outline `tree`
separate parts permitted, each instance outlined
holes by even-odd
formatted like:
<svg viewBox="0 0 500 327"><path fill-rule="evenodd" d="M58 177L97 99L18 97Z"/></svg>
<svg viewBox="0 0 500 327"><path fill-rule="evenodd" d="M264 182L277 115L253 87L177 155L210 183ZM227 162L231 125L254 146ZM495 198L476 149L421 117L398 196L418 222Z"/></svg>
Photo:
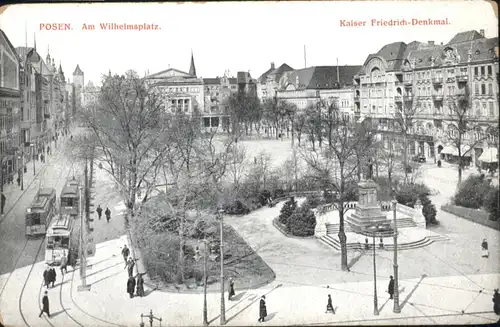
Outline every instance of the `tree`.
<svg viewBox="0 0 500 327"><path fill-rule="evenodd" d="M293 197L292 197L284 203L282 208L281 209L280 214L278 219L280 223L285 225L286 227L288 224L288 220L290 216L294 213L297 208L297 203Z"/></svg>
<svg viewBox="0 0 500 327"><path fill-rule="evenodd" d="M333 117L335 123L331 131L331 137L332 143L325 148L321 152L311 151L302 151L301 155L312 171L310 178L314 178L325 193L332 192L335 194L330 199L339 213L339 238L341 245L341 264L342 270L348 270L347 259L347 241L344 228L344 216L348 209L344 204L351 200L352 194L350 186L355 178L354 176L359 164L359 160L357 160L356 153L360 148L368 149L371 144L365 143L372 138L367 134L371 133L368 128L350 120L349 117L336 112Z"/></svg>
<svg viewBox="0 0 500 327"><path fill-rule="evenodd" d="M387 176L390 184L392 184L393 178L393 174L394 170L399 168L399 163L402 162L400 153L402 153L401 144L397 142L391 137L385 139L389 142L387 142L387 147L382 147L378 153L378 159L387 170Z"/></svg>
<svg viewBox="0 0 500 327"><path fill-rule="evenodd" d="M286 228L289 233L296 236L313 236L316 224L316 218L314 213L308 204L304 203L303 205L298 208L291 214L287 220Z"/></svg>
<svg viewBox="0 0 500 327"><path fill-rule="evenodd" d="M294 115L293 125L293 129L296 133L297 131L298 146L301 146L301 137L305 127L307 119L307 117L305 113L301 112Z"/></svg>
<svg viewBox="0 0 500 327"><path fill-rule="evenodd" d="M462 88L456 95L450 95L447 102L448 106L450 124L448 125L447 132L447 140L457 149L458 159L458 183L460 184L462 180L462 174L465 163L465 156L471 156L471 152L477 145L485 140L487 136L483 131L480 123L474 121L470 100L469 87Z"/></svg>
<svg viewBox="0 0 500 327"><path fill-rule="evenodd" d="M119 187L124 201L127 205L128 211L126 222L133 213L138 191L145 183L155 185L158 169L162 162L164 154L169 146L169 142L164 142L168 125L163 108L157 94L147 87L145 80L141 78L133 71L128 71L125 75L105 76L95 107L80 111L80 120L93 135L93 140L96 151L96 160L105 163L102 168L111 175Z"/></svg>
<svg viewBox="0 0 500 327"><path fill-rule="evenodd" d="M228 165L228 173L232 179L233 185L236 190L238 190L241 181L244 176L247 169L248 159L247 150L243 145L239 144L232 144L230 151L229 150L230 157Z"/></svg>
<svg viewBox="0 0 500 327"><path fill-rule="evenodd" d="M394 123L395 131L401 134L402 138L403 160L403 167L405 175L404 182L408 184L408 174L411 167L409 167L408 152L408 139L413 129L414 124L416 117L421 110L421 106L418 98L414 98L412 94L404 95L402 103L396 103L396 109L394 113Z"/></svg>
<svg viewBox="0 0 500 327"><path fill-rule="evenodd" d="M248 135L250 130L254 123L260 125L260 121L262 120L262 107L259 99L255 96L251 96L242 92L234 93L230 95L228 103L229 105L229 112L231 119L233 123L233 135L238 136L240 133L240 125L243 124L246 136Z"/></svg>
<svg viewBox="0 0 500 327"><path fill-rule="evenodd" d="M275 130L276 139L278 139L280 134L281 130L287 126L289 126L295 114L296 108L293 104L290 103L285 100L281 100L275 97L265 100L263 105L264 109L263 116Z"/></svg>

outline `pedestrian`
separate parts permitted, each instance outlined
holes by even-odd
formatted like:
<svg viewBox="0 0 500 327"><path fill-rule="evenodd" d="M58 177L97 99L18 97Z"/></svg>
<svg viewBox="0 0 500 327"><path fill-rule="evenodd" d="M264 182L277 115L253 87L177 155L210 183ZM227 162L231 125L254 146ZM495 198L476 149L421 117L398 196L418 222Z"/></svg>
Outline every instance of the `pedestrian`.
<svg viewBox="0 0 500 327"><path fill-rule="evenodd" d="M102 209L99 204L96 210L96 211L98 215L98 218L100 221L102 213Z"/></svg>
<svg viewBox="0 0 500 327"><path fill-rule="evenodd" d="M71 136L70 134L70 140L74 139L73 138L72 134Z"/></svg>
<svg viewBox="0 0 500 327"><path fill-rule="evenodd" d="M139 273L137 277L136 294L137 296L142 297L144 296L144 281L141 273Z"/></svg>
<svg viewBox="0 0 500 327"><path fill-rule="evenodd" d="M335 314L335 310L334 310L332 302L331 296L329 293L328 297L326 309L326 312L324 313L333 312L331 313Z"/></svg>
<svg viewBox="0 0 500 327"><path fill-rule="evenodd" d="M64 275L64 273L67 273L67 266L68 260L66 254L62 254L64 255L61 258L61 267L60 265L61 274Z"/></svg>
<svg viewBox="0 0 500 327"><path fill-rule="evenodd" d="M50 146L47 146L47 155L50 155Z"/></svg>
<svg viewBox="0 0 500 327"><path fill-rule="evenodd" d="M105 213L108 224L109 222L109 221L111 217L111 212L107 206L105 212Z"/></svg>
<svg viewBox="0 0 500 327"><path fill-rule="evenodd" d="M488 244L485 238L484 238L481 245L482 247L482 257L488 258L489 257Z"/></svg>
<svg viewBox="0 0 500 327"><path fill-rule="evenodd" d="M42 299L42 309L39 315L40 318L44 312L46 313L49 318L50 318L49 302L48 295L48 291L46 290Z"/></svg>
<svg viewBox="0 0 500 327"><path fill-rule="evenodd" d="M500 295L498 291L500 290L496 289L495 288L492 301L494 302L494 306L493 311L494 309L495 314L500 315Z"/></svg>
<svg viewBox="0 0 500 327"><path fill-rule="evenodd" d="M129 256L130 252L129 247L128 249L127 245L124 245L123 250L122 248L122 253L125 263L126 264L127 264L127 260Z"/></svg>
<svg viewBox="0 0 500 327"><path fill-rule="evenodd" d="M40 159L43 164L45 162L44 159L45 158L43 153L40 154Z"/></svg>
<svg viewBox="0 0 500 327"><path fill-rule="evenodd" d="M21 179L19 173L17 179L18 186L22 185L21 184Z"/></svg>
<svg viewBox="0 0 500 327"><path fill-rule="evenodd" d="M127 293L129 293L130 298L133 298L134 294L134 293L136 282L134 278L135 277L130 276L127 282Z"/></svg>
<svg viewBox="0 0 500 327"><path fill-rule="evenodd" d="M4 209L6 201L6 198L3 192L1 194L1 211L2 215L4 213Z"/></svg>
<svg viewBox="0 0 500 327"><path fill-rule="evenodd" d="M130 278L131 277L133 276L133 269L135 265L135 263L131 256L127 262L125 268L129 269L128 270L128 274Z"/></svg>
<svg viewBox="0 0 500 327"><path fill-rule="evenodd" d="M53 288L54 286L54 284L56 280L56 273L55 268L51 268L50 271L50 281Z"/></svg>
<svg viewBox="0 0 500 327"><path fill-rule="evenodd" d="M394 289L394 281L393 276L390 276L390 279L388 287L388 292L390 296L390 299L393 299Z"/></svg>
<svg viewBox="0 0 500 327"><path fill-rule="evenodd" d="M228 300L232 300L230 299L235 295L234 286L234 281L231 277L229 280L229 291Z"/></svg>
<svg viewBox="0 0 500 327"><path fill-rule="evenodd" d="M260 300L259 313L259 322L264 322L267 315L267 309L265 299L265 295L263 295Z"/></svg>
<svg viewBox="0 0 500 327"><path fill-rule="evenodd" d="M50 282L50 278L51 274L48 266L47 266L43 274L44 283L45 287L47 287L48 289Z"/></svg>

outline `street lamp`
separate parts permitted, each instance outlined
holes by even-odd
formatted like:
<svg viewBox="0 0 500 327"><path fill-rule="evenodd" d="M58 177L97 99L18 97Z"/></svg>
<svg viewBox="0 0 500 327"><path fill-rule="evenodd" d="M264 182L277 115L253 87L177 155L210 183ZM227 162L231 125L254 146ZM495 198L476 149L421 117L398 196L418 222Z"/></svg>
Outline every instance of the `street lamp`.
<svg viewBox="0 0 500 327"><path fill-rule="evenodd" d="M397 224L396 217L397 213L396 212L397 200L393 198L392 202L393 212L393 220L394 224L393 228L394 232L394 257L393 261L394 271L394 303L393 312L396 313L400 313L401 311L399 304L399 298L398 275L397 252Z"/></svg>
<svg viewBox="0 0 500 327"><path fill-rule="evenodd" d="M20 184L21 190L24 190L24 181L23 183L24 175L24 153L21 149L21 156L19 158L21 162L21 167L19 169L19 174Z"/></svg>
<svg viewBox="0 0 500 327"><path fill-rule="evenodd" d="M203 324L204 326L208 326L207 302L207 286L208 282L207 265L207 241L205 237L203 240L204 247L203 252L203 274L204 294L203 317ZM201 259L201 255L199 253L199 245L194 256L194 258L197 262ZM212 261L216 260L217 256L215 253L211 252L210 256L209 256Z"/></svg>
<svg viewBox="0 0 500 327"><path fill-rule="evenodd" d="M217 217L220 222L220 256L221 274L220 278L221 290L221 303L220 324L223 325L226 323L225 313L224 282L224 266L223 243L223 215L225 211L223 209L219 209L218 212Z"/></svg>
<svg viewBox="0 0 500 327"><path fill-rule="evenodd" d="M376 253L376 249L375 232L373 235L373 261L374 281L374 315L379 315L378 305L377 290L376 268L376 257L375 259Z"/></svg>
<svg viewBox="0 0 500 327"><path fill-rule="evenodd" d="M31 142L30 147L32 149L32 153L33 169L33 176L35 176L35 160L36 162L35 153L35 145L36 144L32 143Z"/></svg>

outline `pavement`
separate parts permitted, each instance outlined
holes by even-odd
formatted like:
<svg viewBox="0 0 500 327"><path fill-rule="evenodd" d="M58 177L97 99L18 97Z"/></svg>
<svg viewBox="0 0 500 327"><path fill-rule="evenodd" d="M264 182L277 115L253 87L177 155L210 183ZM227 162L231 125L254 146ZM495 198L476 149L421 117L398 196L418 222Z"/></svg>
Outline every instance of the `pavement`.
<svg viewBox="0 0 500 327"><path fill-rule="evenodd" d="M262 208L242 217L225 217L225 222L232 225L248 243L276 273L276 280L260 289L239 289L237 279L235 283L236 295L234 300L225 302L227 326L258 326L259 297L266 295L268 316L265 325L316 325L431 324L484 324L499 321L493 311L492 292L500 285L499 232L471 222L438 210L438 219L442 222L435 230L450 237L450 241L431 245L424 249L401 251L398 257L401 313L392 313L393 301L387 298L388 275L392 275L392 253L380 253L375 256L379 315L374 315L374 291L373 256L365 256L355 252L348 254L351 272L341 271L339 254L315 239L298 239L286 237L272 226L272 219L277 216L283 202L272 208ZM77 291L81 282L79 272L69 270L62 281L59 274L55 288L48 290L51 303L52 319L38 318L42 288L40 278L30 278L26 286L27 294L18 300L0 302L1 315L6 326L137 326L141 321L141 314L148 314L151 310L156 317L162 317L161 326L194 326L202 324L203 294L169 293L151 289L146 285L146 297L130 299L126 291L127 273L121 253L122 244L131 245L123 230L124 206L113 193L112 184L106 176L96 170L98 183L96 200L112 209L112 220L108 226L104 219L93 221L97 243L95 256L89 258L90 269L87 274L87 283L91 285L90 291ZM208 318L211 325L219 325L220 294L210 292L207 296ZM480 240L486 236L490 242L490 258L480 258ZM29 267L15 269L11 279L13 283L22 283ZM325 313L327 294L331 295L337 314ZM44 268L43 261L33 265L32 275L39 277ZM424 178L432 178L431 174Z"/></svg>

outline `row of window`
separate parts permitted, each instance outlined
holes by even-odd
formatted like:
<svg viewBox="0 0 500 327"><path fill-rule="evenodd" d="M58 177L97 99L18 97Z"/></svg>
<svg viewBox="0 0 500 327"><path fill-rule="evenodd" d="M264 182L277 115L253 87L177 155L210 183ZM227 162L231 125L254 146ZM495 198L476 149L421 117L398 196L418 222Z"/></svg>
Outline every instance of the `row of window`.
<svg viewBox="0 0 500 327"><path fill-rule="evenodd" d="M182 92L187 92L196 93L200 92L200 88L198 87L169 87L167 88L168 92L177 92L175 93Z"/></svg>
<svg viewBox="0 0 500 327"><path fill-rule="evenodd" d="M488 84L488 93L486 93L486 84L480 84L476 83L474 87L475 87L475 91L474 94L477 95L493 95L493 84Z"/></svg>
<svg viewBox="0 0 500 327"><path fill-rule="evenodd" d="M492 101L486 102L475 101L473 109L472 114L478 117L499 117L498 108L495 107L495 102ZM422 101L421 105L422 107L422 114L451 114L449 107L436 104L429 100L430 101ZM388 114L394 111L394 107L393 104L385 105L373 105L372 103L370 113L379 113ZM364 111L367 112L368 110L368 105L364 104Z"/></svg>

